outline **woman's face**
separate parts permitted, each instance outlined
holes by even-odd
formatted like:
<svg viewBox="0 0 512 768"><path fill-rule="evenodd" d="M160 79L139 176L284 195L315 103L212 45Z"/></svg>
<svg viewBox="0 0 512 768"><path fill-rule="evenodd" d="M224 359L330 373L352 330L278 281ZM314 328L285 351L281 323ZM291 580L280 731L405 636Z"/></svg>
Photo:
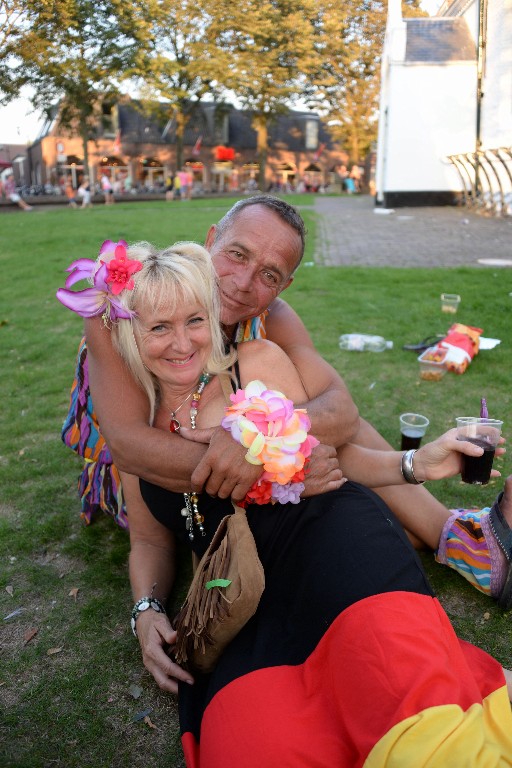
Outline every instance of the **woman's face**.
<svg viewBox="0 0 512 768"><path fill-rule="evenodd" d="M208 316L206 311L201 305L183 301L173 312L163 306L155 309L138 309L138 327L136 333L141 358L144 364L157 378L161 384L168 385L180 391L190 390L196 385L204 369L211 350L211 336Z"/></svg>

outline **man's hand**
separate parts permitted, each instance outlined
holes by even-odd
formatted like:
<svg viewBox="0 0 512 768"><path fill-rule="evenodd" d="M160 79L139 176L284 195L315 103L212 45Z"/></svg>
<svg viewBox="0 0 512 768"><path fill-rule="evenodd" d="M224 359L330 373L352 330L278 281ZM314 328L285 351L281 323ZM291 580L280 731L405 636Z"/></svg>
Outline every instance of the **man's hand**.
<svg viewBox="0 0 512 768"><path fill-rule="evenodd" d="M169 658L168 651L174 647L176 640L176 631L172 627L167 616L150 609L139 614L136 624L137 634L141 648L144 666L150 672L161 689L173 693L178 693L178 680L193 684L194 680L191 675Z"/></svg>
<svg viewBox="0 0 512 768"><path fill-rule="evenodd" d="M304 498L328 492L339 488L346 482L339 464L337 454L335 448L327 445L320 444L313 449L310 460L304 483L306 488L300 497Z"/></svg>
<svg viewBox="0 0 512 768"><path fill-rule="evenodd" d="M224 499L230 497L235 501L242 501L249 490L262 474L264 468L260 465L252 465L246 461L245 456L247 449L239 444L221 427L217 427L213 431L184 429L180 430L180 434L187 439L204 442L205 436L210 436L209 440L210 444L206 453L192 474L191 479L191 486L193 490L198 492L204 490L211 496L217 496Z"/></svg>

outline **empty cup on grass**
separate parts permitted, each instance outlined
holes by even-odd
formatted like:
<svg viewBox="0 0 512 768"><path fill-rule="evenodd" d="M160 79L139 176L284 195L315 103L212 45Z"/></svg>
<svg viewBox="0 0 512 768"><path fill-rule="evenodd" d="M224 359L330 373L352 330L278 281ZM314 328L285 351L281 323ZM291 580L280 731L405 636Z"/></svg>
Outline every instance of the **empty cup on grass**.
<svg viewBox="0 0 512 768"><path fill-rule="evenodd" d="M459 304L461 300L460 295L443 293L441 296L441 308L443 312L453 314L457 312Z"/></svg>
<svg viewBox="0 0 512 768"><path fill-rule="evenodd" d="M475 457L464 455L461 476L463 482L471 484L484 485L489 482L495 451L500 439L503 422L499 420L479 417L457 417L457 439L466 441L476 444L484 449L482 456Z"/></svg>
<svg viewBox="0 0 512 768"><path fill-rule="evenodd" d="M401 447L402 450L418 449L429 424L429 419L422 415L414 413L405 413L400 415Z"/></svg>

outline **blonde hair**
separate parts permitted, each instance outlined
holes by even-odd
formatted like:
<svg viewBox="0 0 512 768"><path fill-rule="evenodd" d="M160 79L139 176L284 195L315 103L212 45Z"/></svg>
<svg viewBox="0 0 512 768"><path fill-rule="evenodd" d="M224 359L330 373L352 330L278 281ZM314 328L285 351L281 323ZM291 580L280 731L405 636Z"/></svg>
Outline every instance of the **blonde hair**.
<svg viewBox="0 0 512 768"><path fill-rule="evenodd" d="M146 242L139 242L127 247L127 258L142 262L142 269L133 275L135 285L133 290L125 290L117 297L125 308L136 313L139 308L145 306L154 308L165 307L166 311L174 312L176 307L183 303L198 304L206 311L210 327L212 347L206 365L206 373L216 374L229 369L236 357L235 351L226 352L226 341L220 323L220 304L217 286L217 277L209 253L200 245L190 242L181 242L161 250ZM150 423L153 422L159 395L159 382L142 362L136 338L138 320L136 314L132 320L121 320L112 327L114 343L134 376L148 396L150 404Z"/></svg>

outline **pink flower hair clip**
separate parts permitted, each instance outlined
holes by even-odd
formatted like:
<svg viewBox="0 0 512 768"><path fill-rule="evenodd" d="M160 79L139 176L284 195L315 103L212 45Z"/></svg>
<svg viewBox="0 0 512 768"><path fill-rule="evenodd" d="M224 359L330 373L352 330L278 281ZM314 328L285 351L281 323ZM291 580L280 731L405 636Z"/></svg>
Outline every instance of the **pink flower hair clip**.
<svg viewBox="0 0 512 768"><path fill-rule="evenodd" d="M57 299L65 306L85 318L90 318L101 314L105 324L122 319L130 319L135 313L124 308L117 297L125 290L133 290L134 284L133 275L142 269L142 263L137 260L130 260L127 256L127 243L123 240L116 242L106 239L99 250L99 261L83 258L75 260L66 270L69 274L64 288L60 288L56 294ZM92 287L77 291L68 290L72 286L84 278L93 283Z"/></svg>

